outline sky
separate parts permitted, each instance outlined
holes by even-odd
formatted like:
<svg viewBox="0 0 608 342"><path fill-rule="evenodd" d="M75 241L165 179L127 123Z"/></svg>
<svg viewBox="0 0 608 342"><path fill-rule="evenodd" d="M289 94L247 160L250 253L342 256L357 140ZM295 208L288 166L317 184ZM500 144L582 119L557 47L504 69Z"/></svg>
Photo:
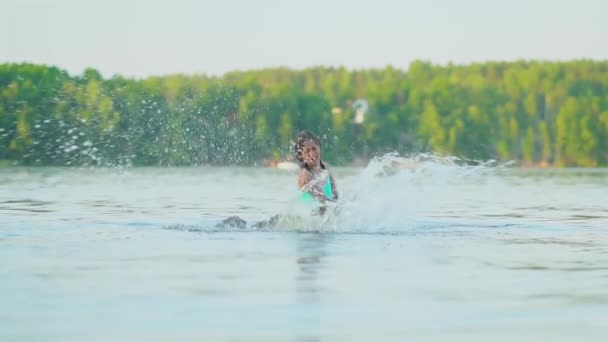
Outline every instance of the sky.
<svg viewBox="0 0 608 342"><path fill-rule="evenodd" d="M424 60L442 64L524 59L565 60L586 58L600 60L608 60L608 0L511 0L507 1L477 0L367 0L220 0L214 1L198 0L0 0L0 63L15 62L30 62L57 66L79 75L85 68L94 67L107 77L117 74L137 78L178 73L220 75L228 71L284 66L297 69L313 66L343 66L351 69L384 67L389 64L405 70L413 60Z"/></svg>

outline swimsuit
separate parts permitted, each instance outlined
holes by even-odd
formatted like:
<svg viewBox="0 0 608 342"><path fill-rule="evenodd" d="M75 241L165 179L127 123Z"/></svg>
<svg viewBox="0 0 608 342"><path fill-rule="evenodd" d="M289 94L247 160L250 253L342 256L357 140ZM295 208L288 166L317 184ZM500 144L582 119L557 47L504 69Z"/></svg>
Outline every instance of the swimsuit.
<svg viewBox="0 0 608 342"><path fill-rule="evenodd" d="M332 200L334 197L332 190L332 187L331 178L328 174L327 179L327 180L323 188L323 191L328 200ZM301 201L307 203L317 202L317 201L311 193L307 191L303 192L301 192Z"/></svg>

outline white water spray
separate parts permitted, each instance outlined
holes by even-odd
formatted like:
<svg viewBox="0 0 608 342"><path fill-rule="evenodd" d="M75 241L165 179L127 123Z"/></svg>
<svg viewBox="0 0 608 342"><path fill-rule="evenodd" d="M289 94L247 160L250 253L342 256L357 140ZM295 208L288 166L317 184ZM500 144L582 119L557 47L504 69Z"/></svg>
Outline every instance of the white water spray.
<svg viewBox="0 0 608 342"><path fill-rule="evenodd" d="M449 202L473 200L466 193L467 186L485 181L485 176L510 163L499 165L493 160L483 161L468 160L455 157L440 157L428 154L421 154L405 158L393 152L380 157L374 158L360 174L342 188L340 202L323 216L309 216L309 207L304 207L295 200L291 203L284 218L279 223L276 228L282 230L331 232L399 232L415 226L417 221L427 212L438 211Z"/></svg>

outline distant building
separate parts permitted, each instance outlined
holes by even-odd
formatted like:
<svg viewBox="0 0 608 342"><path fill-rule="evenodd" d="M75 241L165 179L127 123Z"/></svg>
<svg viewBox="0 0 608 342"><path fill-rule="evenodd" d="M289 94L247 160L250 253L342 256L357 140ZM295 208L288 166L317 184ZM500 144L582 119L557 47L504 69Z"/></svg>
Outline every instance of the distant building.
<svg viewBox="0 0 608 342"><path fill-rule="evenodd" d="M369 109L369 105L367 100L363 99L358 99L353 103L352 107L355 112L355 116L354 121L355 124L362 124Z"/></svg>

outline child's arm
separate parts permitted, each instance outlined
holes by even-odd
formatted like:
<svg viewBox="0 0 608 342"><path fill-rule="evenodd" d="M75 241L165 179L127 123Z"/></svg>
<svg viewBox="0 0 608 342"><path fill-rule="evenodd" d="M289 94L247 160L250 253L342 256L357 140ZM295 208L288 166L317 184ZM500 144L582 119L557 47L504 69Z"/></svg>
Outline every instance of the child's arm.
<svg viewBox="0 0 608 342"><path fill-rule="evenodd" d="M315 199L321 203L325 203L328 200L323 190L318 186L320 185L314 183L314 175L306 170L301 170L298 176L298 186L300 190L310 193Z"/></svg>

